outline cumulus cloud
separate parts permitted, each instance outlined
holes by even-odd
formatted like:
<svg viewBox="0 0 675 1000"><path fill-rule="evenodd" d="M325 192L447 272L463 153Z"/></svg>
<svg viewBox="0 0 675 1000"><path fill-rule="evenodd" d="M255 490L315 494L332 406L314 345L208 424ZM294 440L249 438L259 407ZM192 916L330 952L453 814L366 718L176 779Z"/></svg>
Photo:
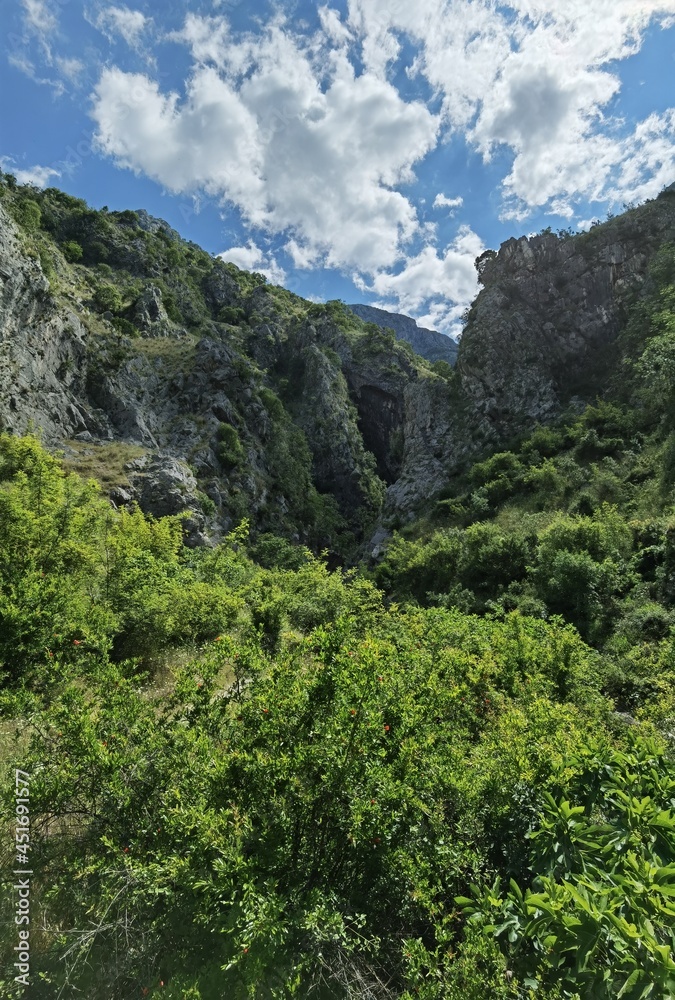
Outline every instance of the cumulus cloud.
<svg viewBox="0 0 675 1000"><path fill-rule="evenodd" d="M333 53L328 79L325 59L317 66L313 55L277 21L261 36L249 37L238 47L219 47L217 52L202 52L182 99L175 93L165 94L146 76L106 68L96 88L93 111L100 148L124 166L149 174L175 193L201 189L235 203L250 224L274 233L287 232L297 258L322 259L325 265L371 271L394 264L400 256L402 243L416 232L419 225L414 205L395 187L413 178L413 165L435 145L438 121L421 101L405 102L390 83L369 72L357 76L345 54ZM182 34L195 53L201 44L197 17L187 19Z"/></svg>
<svg viewBox="0 0 675 1000"><path fill-rule="evenodd" d="M167 36L168 40L182 42L188 45L195 60L200 63L211 63L222 68L226 63L229 38L229 25L225 18L219 16L213 17L204 17L189 13L181 30L172 32Z"/></svg>
<svg viewBox="0 0 675 1000"><path fill-rule="evenodd" d="M43 188L48 184L52 177L61 177L60 172L53 168L36 165L29 168L20 168L15 165L14 161L7 157L0 157L0 169L6 172L12 173L16 178L19 184L32 185L38 188Z"/></svg>
<svg viewBox="0 0 675 1000"><path fill-rule="evenodd" d="M658 194L661 189L675 180L675 109L670 109L662 114L653 114L637 126L633 133L620 143L621 155L613 186L609 192L612 201L616 203L629 202L637 203Z"/></svg>
<svg viewBox="0 0 675 1000"><path fill-rule="evenodd" d="M445 208L454 209L463 205L463 197L459 196L453 198L449 198L442 193L438 193L435 198L433 204L433 208Z"/></svg>
<svg viewBox="0 0 675 1000"><path fill-rule="evenodd" d="M237 1L214 3L215 16L187 13L180 29L164 38L188 48L194 64L183 86L170 92L147 74L127 73L112 65L104 69L94 92L93 109L98 147L123 167L146 174L174 193L208 196L236 208L250 232L283 237L285 251L296 268L334 267L355 275L362 288L441 329L451 331L477 288L472 260L484 249L478 234L464 227L442 252L434 246L440 225L420 221L412 187L417 167L439 143L461 137L488 162L506 149L511 157L502 179L502 218L524 219L537 208L569 219L588 212L588 201L641 200L672 180L675 109L630 126L612 116L619 89L618 62L639 50L646 29L655 19L664 24L675 12L675 0L532 0L416 0L348 0L346 15L328 5L318 6L319 30L285 21L280 14L254 31L236 34L223 13ZM261 250L256 240L230 249L228 258L270 273L280 266ZM126 12L129 44L146 28L144 15L125 7L109 7L102 13L121 35L119 12ZM450 216L464 201L438 192L432 206ZM393 83L404 68L411 88L407 96Z"/></svg>
<svg viewBox="0 0 675 1000"><path fill-rule="evenodd" d="M141 43L142 37L149 23L148 18L140 11L131 9L125 6L109 6L99 11L92 23L104 34L110 39L119 36L132 48L138 48Z"/></svg>
<svg viewBox="0 0 675 1000"><path fill-rule="evenodd" d="M474 261L485 249L482 239L468 226L462 226L453 242L440 254L434 247L426 247L418 254L407 259L402 269L396 273L390 271L377 274L370 285L363 283L362 288L379 298L382 307L391 309L392 303L397 310L415 316L421 325L432 327L446 333L457 334L460 330L459 317L475 297L478 287Z"/></svg>
<svg viewBox="0 0 675 1000"><path fill-rule="evenodd" d="M606 111L620 87L615 63L639 50L643 33L654 18L666 24L675 10L674 0L557 0L555 6L545 0L514 0L498 6L488 0L446 0L419 0L413 5L397 0L349 0L349 24L364 37L363 51L366 59L381 46L386 48L395 32L404 32L418 44L418 54L408 72L424 77L442 99L444 120L451 133L460 129L488 160L499 146L509 147L513 154L512 168L504 179L505 217L524 218L534 208L544 207L570 217L574 199L606 199L614 175L629 154L616 135L619 124ZM382 59L375 54L371 65L381 71Z"/></svg>
<svg viewBox="0 0 675 1000"><path fill-rule="evenodd" d="M282 284L286 279L286 272L277 262L273 255L265 252L250 239L246 246L236 246L216 255L225 261L233 263L238 267L245 270L254 271L262 274L273 284Z"/></svg>

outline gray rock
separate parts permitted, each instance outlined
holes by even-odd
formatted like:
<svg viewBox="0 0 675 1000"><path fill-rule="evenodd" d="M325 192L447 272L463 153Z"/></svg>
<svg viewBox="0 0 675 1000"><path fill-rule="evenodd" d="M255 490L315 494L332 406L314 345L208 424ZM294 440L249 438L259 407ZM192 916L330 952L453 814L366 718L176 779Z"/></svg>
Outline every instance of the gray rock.
<svg viewBox="0 0 675 1000"><path fill-rule="evenodd" d="M463 387L486 439L501 440L522 426L554 418L574 395L586 401L597 394L611 365L612 348L620 329L629 297L639 291L652 256L661 245L675 237L675 199L652 202L574 237L561 239L551 234L507 240L496 254L490 250L477 261L480 280L484 286L470 310L469 320L460 344L457 367Z"/></svg>
<svg viewBox="0 0 675 1000"><path fill-rule="evenodd" d="M409 343L417 354L432 362L443 360L452 366L456 363L458 352L458 344L450 337L433 330L420 327L414 319L405 315L394 313L365 304L351 304L347 307L365 322L372 322L381 327L392 329L398 338Z"/></svg>
<svg viewBox="0 0 675 1000"><path fill-rule="evenodd" d="M143 333L157 336L165 335L169 329L169 319L162 301L161 289L151 284L140 295L134 306L133 322Z"/></svg>

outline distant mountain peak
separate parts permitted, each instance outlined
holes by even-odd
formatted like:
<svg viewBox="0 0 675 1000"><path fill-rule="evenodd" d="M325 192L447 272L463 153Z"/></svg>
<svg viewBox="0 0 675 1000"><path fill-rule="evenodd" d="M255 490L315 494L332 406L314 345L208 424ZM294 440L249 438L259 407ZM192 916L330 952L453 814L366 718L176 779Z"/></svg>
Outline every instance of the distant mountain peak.
<svg viewBox="0 0 675 1000"><path fill-rule="evenodd" d="M414 319L406 315L391 312L365 304L349 304L348 308L364 321L374 323L380 327L392 329L398 338L409 343L418 355L432 362L443 360L453 366L457 360L458 346L453 339L439 332L420 327Z"/></svg>

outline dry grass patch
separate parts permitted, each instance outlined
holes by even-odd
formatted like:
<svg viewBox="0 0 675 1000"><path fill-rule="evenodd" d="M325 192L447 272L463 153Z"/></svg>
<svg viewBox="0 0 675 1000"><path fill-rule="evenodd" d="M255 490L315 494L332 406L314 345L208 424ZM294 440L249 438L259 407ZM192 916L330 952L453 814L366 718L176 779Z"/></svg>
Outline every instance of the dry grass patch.
<svg viewBox="0 0 675 1000"><path fill-rule="evenodd" d="M70 440L67 444L64 460L64 466L68 471L76 473L84 478L95 478L105 490L116 486L124 486L129 484L128 476L125 467L126 463L147 453L147 449L138 445L122 442L98 444Z"/></svg>

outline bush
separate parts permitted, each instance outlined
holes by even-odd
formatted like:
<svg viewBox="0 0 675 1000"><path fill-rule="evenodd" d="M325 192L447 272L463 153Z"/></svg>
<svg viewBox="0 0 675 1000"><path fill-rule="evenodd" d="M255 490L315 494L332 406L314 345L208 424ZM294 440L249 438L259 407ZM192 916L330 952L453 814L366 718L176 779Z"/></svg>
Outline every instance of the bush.
<svg viewBox="0 0 675 1000"><path fill-rule="evenodd" d="M37 202L32 199L24 198L16 203L14 209L14 214L21 227L29 234L35 233L40 228L41 216L41 209Z"/></svg>
<svg viewBox="0 0 675 1000"><path fill-rule="evenodd" d="M218 432L218 442L217 451L218 459L224 467L231 469L239 465L244 456L244 450L237 431L231 424L221 423Z"/></svg>
<svg viewBox="0 0 675 1000"><path fill-rule="evenodd" d="M244 309L240 307L224 306L219 310L217 317L218 321L222 323L238 326L245 322L246 316Z"/></svg>
<svg viewBox="0 0 675 1000"><path fill-rule="evenodd" d="M75 263L81 260L83 256L83 251L82 247L78 242L70 240L61 244L61 248L64 255L69 262Z"/></svg>
<svg viewBox="0 0 675 1000"><path fill-rule="evenodd" d="M94 301L96 306L99 311L104 312L119 313L123 307L123 301L120 291L114 285L108 284L99 284L96 288L94 294Z"/></svg>

